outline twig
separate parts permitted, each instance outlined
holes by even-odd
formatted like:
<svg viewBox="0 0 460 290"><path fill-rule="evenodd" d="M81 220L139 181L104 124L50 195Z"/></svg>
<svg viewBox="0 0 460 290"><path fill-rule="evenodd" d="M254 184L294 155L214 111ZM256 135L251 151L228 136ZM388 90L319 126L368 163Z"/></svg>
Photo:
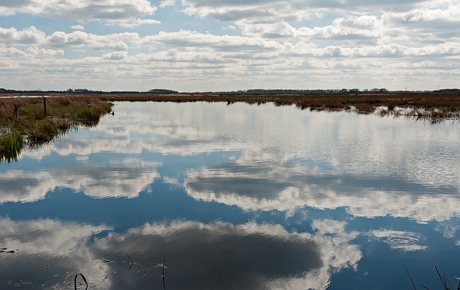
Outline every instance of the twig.
<svg viewBox="0 0 460 290"><path fill-rule="evenodd" d="M407 268L405 266L405 269L411 281L414 288L414 290L416 290L416 286Z"/></svg>
<svg viewBox="0 0 460 290"><path fill-rule="evenodd" d="M85 277L82 273L78 273L80 274L75 275L74 282L74 286L75 290L77 290L77 277L80 276L81 276L84 281L86 285L86 286L85 290L86 290L88 289L88 285L87 281Z"/></svg>

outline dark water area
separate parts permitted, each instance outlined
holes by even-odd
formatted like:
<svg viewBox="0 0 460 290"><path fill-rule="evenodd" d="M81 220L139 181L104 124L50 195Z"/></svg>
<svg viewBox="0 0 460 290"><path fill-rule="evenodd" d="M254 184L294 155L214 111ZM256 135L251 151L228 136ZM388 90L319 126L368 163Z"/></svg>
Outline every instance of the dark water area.
<svg viewBox="0 0 460 290"><path fill-rule="evenodd" d="M224 103L117 103L114 108L115 114L103 117L97 127L75 131L41 148L23 151L17 162L0 164L0 289L74 289L75 277L78 289L105 289L413 289L411 277L418 288L444 289L434 267L456 288L460 271L460 194L460 125L447 121L436 125L410 120L340 112L334 113L302 111L292 107L260 106L238 103L228 106Z"/></svg>

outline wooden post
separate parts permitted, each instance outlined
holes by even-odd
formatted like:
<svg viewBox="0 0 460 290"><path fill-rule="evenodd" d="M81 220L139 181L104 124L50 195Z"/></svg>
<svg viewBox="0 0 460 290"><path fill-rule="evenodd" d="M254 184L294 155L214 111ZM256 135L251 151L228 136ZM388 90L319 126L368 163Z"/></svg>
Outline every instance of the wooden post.
<svg viewBox="0 0 460 290"><path fill-rule="evenodd" d="M46 99L44 96L43 100L44 110L44 116L46 117L47 116L46 103Z"/></svg>
<svg viewBox="0 0 460 290"><path fill-rule="evenodd" d="M20 105L15 104L14 107L14 117L17 118L18 118L18 112Z"/></svg>

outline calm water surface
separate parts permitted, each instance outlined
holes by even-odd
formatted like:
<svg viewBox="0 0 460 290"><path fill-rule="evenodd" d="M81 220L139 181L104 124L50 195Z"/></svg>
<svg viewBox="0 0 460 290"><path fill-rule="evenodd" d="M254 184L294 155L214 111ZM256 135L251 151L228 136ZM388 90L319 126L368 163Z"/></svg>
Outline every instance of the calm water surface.
<svg viewBox="0 0 460 290"><path fill-rule="evenodd" d="M417 285L423 284L431 289L442 289L442 282L432 270L434 265L456 286L460 270L460 164L460 125L449 122L436 125L408 120L350 114L301 111L292 107L252 106L246 104L202 103L116 103L114 115L105 116L97 128L75 131L45 147L24 152L17 163L0 164L0 289L74 289L74 278L79 272L85 276L91 289L413 289L406 267ZM84 289L84 280L78 275L78 289Z"/></svg>

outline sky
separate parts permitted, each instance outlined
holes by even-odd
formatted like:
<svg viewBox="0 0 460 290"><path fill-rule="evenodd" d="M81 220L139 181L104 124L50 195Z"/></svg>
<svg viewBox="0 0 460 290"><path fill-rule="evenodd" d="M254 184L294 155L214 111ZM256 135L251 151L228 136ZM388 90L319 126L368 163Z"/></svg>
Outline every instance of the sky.
<svg viewBox="0 0 460 290"><path fill-rule="evenodd" d="M82 88L107 91L122 90L147 91L151 89L170 89L182 92L243 90L248 89L359 89L386 88L390 90L431 90L460 87L460 0L212 0L0 0L0 88L17 89L61 90Z"/></svg>

